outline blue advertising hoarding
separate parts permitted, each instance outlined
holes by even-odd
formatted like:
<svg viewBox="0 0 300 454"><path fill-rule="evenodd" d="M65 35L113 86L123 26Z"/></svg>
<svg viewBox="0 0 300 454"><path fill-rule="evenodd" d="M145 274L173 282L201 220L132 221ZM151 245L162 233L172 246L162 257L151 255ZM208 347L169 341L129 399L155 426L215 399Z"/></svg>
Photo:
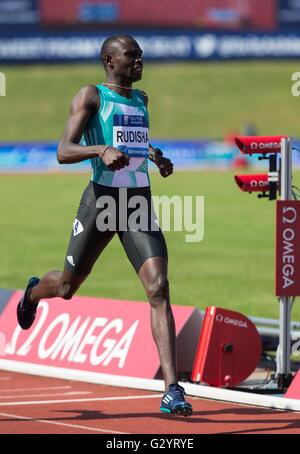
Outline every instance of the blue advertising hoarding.
<svg viewBox="0 0 300 454"><path fill-rule="evenodd" d="M165 156L171 159L176 170L205 170L209 169L224 170L235 168L238 159L240 165L243 158L243 164L251 167L260 168L263 172L266 171L266 162L260 161L254 157L242 155L235 145L213 140L190 140L186 139L178 140L154 139L151 142L154 147L158 147L162 149ZM70 165L60 165L56 158L57 142L37 142L35 143L0 143L0 173L35 172L91 172L91 166L89 160ZM293 159L293 168L300 168L300 142L295 140L293 143L294 148ZM153 163L149 160L150 170L155 168Z"/></svg>
<svg viewBox="0 0 300 454"><path fill-rule="evenodd" d="M300 0L279 0L277 8L277 20L279 29L284 30L300 30Z"/></svg>
<svg viewBox="0 0 300 454"><path fill-rule="evenodd" d="M34 26L39 23L40 15L39 9L38 0L0 0L0 22L1 26L5 26L13 28L23 26Z"/></svg>
<svg viewBox="0 0 300 454"><path fill-rule="evenodd" d="M70 165L59 165L56 158L57 142L38 142L36 143L7 143L0 144L0 173L11 172L51 172L69 171L78 172L91 170L90 162L89 160ZM173 161L175 166L182 168L189 169L201 167L221 167L226 168L230 167L233 158L238 152L234 146L229 146L218 141L186 140L173 141L165 140L152 140L152 146L161 148L166 156ZM152 164L149 160L150 167Z"/></svg>
<svg viewBox="0 0 300 454"><path fill-rule="evenodd" d="M300 32L272 33L227 33L177 31L171 32L132 32L131 33L144 51L144 59L148 61L167 60L194 60L198 61L215 60L256 59L300 59ZM94 62L99 61L99 52L104 39L114 32L108 31L96 33L71 32L43 33L37 32L14 34L0 32L0 63L29 63L52 62Z"/></svg>

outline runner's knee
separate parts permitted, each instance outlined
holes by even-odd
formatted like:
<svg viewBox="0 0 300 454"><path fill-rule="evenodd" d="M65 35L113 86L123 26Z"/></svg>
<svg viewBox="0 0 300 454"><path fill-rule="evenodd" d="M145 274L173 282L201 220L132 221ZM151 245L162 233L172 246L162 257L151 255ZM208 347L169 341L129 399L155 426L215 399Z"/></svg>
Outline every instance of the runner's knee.
<svg viewBox="0 0 300 454"><path fill-rule="evenodd" d="M169 284L168 280L166 276L162 274L159 274L148 286L147 290L146 288L147 295L149 299L151 304L155 304L155 303L163 300L167 300L169 295Z"/></svg>

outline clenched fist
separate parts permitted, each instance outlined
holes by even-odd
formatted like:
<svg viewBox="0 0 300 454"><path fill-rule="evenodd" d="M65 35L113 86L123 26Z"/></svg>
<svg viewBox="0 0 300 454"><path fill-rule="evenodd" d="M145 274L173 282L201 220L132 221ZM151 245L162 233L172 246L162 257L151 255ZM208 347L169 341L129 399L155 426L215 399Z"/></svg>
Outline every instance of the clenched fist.
<svg viewBox="0 0 300 454"><path fill-rule="evenodd" d="M125 153L118 149L113 147L108 147L104 154L103 155L102 159L105 165L112 171L119 170L129 165L129 158Z"/></svg>

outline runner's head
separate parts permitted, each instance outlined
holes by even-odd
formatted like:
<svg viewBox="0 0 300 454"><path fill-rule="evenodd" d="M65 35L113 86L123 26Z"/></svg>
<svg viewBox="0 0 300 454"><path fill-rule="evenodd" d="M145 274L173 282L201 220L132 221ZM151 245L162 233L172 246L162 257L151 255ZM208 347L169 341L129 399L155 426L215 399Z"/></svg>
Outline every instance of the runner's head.
<svg viewBox="0 0 300 454"><path fill-rule="evenodd" d="M105 40L102 46L100 56L106 72L110 80L114 80L120 83L126 83L130 84L141 79L143 67L142 52L138 44L130 35L124 34L117 34L109 37Z"/></svg>

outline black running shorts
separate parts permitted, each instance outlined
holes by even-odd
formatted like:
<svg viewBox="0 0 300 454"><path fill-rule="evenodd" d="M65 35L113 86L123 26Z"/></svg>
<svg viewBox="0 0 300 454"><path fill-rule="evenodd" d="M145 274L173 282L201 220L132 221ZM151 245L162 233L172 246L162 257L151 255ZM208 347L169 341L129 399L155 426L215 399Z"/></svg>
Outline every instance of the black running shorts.
<svg viewBox="0 0 300 454"><path fill-rule="evenodd" d="M152 204L150 187L138 188L117 188L102 186L90 181L82 196L78 210L73 226L65 261L65 268L73 274L85 276L91 272L94 264L103 250L115 235L117 233L128 257L137 273L142 265L148 258L156 256L168 258L167 247L163 234L160 228Z"/></svg>

